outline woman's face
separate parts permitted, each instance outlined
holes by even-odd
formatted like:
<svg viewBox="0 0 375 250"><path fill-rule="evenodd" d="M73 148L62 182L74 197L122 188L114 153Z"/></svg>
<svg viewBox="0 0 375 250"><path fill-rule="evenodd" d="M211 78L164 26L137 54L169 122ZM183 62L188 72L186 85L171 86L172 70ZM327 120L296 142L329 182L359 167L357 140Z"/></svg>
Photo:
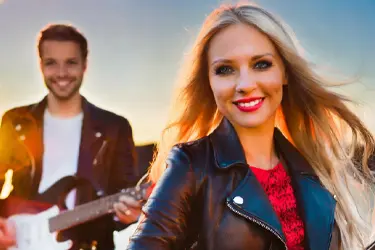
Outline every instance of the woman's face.
<svg viewBox="0 0 375 250"><path fill-rule="evenodd" d="M283 85L286 84L285 69L281 58L273 44L268 37L252 26L241 24L235 24L224 29L214 36L209 45L208 54L208 72L210 84L212 90L219 110L233 125L248 128L256 128L270 122L274 124L276 112L281 102L283 94Z"/></svg>

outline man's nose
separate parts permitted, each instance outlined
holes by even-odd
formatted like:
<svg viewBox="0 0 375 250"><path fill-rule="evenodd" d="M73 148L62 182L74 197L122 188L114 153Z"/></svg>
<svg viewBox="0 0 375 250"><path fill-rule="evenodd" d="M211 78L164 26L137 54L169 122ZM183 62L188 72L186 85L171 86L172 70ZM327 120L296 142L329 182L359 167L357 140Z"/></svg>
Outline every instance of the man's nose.
<svg viewBox="0 0 375 250"><path fill-rule="evenodd" d="M66 66L65 68L64 64L63 66L60 66L58 72L58 76L62 78L67 76L68 75L68 71Z"/></svg>

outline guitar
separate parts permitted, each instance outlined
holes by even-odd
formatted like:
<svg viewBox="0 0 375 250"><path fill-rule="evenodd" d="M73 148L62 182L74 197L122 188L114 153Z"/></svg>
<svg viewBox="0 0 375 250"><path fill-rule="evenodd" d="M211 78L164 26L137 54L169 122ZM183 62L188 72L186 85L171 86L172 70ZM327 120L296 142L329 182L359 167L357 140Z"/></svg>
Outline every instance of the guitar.
<svg viewBox="0 0 375 250"><path fill-rule="evenodd" d="M131 235L132 236L136 229L138 225L138 222L137 222L130 225L126 228L120 231L114 231L113 234L113 238L114 246L115 246L114 250L126 250L130 240Z"/></svg>
<svg viewBox="0 0 375 250"><path fill-rule="evenodd" d="M57 239L57 234L59 231L68 229L103 216L109 214L113 214L113 204L119 200L119 197L125 194L132 196L136 199L142 201L146 199L147 195L147 190L150 185L149 183L142 184L138 183L135 187L122 190L121 192L92 201L78 206L71 210L62 211L57 204L43 211L36 214L28 213L20 213L12 215L7 219L12 222L13 222L16 228L16 239L17 245L8 249L9 250L37 250L44 249L67 250L72 246L72 241L67 241L59 242ZM37 203L39 207L45 207Z"/></svg>

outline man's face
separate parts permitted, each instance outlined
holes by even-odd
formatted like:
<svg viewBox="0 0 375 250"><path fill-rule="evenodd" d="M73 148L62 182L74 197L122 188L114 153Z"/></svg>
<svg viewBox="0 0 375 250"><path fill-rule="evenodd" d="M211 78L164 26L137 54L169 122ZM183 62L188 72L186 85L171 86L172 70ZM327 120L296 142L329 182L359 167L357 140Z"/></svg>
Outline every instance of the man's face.
<svg viewBox="0 0 375 250"><path fill-rule="evenodd" d="M86 68L86 61L82 56L79 44L71 41L47 41L42 42L41 49L41 69L44 79L46 85L53 97L59 100L64 101L69 100L79 94L79 90L81 86Z"/></svg>

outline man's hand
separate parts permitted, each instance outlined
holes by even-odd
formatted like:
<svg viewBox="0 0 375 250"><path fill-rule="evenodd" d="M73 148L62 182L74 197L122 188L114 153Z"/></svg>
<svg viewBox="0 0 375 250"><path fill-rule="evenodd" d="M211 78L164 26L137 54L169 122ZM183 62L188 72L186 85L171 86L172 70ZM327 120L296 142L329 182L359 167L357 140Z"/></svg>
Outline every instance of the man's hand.
<svg viewBox="0 0 375 250"><path fill-rule="evenodd" d="M5 219L4 218L0 218L0 249L7 248L15 245L16 244L15 227L14 225Z"/></svg>
<svg viewBox="0 0 375 250"><path fill-rule="evenodd" d="M133 198L130 196L124 195L119 198L119 202L118 202L114 204L114 208L116 215L122 223L127 224L131 224L137 221L141 213L141 207L142 207L141 203L137 201Z"/></svg>

